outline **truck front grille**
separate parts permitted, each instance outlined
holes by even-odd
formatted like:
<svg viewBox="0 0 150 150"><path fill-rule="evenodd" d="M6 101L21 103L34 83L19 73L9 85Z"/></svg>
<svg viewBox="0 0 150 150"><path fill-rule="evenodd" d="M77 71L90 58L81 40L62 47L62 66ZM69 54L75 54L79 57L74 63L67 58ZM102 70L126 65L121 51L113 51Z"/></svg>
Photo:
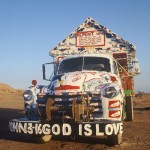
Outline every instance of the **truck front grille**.
<svg viewBox="0 0 150 150"><path fill-rule="evenodd" d="M90 106L94 106L94 111L92 113L91 119L100 119L102 116L103 115L102 102L100 95L95 96L91 97L90 104Z"/></svg>
<svg viewBox="0 0 150 150"><path fill-rule="evenodd" d="M88 103L85 103L85 107L91 107L92 109L92 111L90 115L90 119L92 119L93 120L102 118L103 112L102 106L102 102L100 94L96 94L98 95L89 95L90 100L89 101ZM57 112L52 112L53 115L60 115L60 112L64 112L64 114L62 114L68 116L72 118L72 102L74 98L75 97L64 97L60 98L60 97L58 98L54 98L55 102L54 102L53 106L58 107L59 107L59 111ZM82 98L81 99L81 95L76 97L79 101L80 102Z"/></svg>

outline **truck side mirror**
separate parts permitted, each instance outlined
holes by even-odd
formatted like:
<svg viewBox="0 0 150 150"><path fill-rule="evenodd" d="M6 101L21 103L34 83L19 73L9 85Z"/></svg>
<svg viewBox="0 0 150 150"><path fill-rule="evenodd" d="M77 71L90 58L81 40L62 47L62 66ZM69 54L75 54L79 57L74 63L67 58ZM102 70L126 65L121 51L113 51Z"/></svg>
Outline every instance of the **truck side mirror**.
<svg viewBox="0 0 150 150"><path fill-rule="evenodd" d="M50 81L52 76L54 72L55 71L52 71L54 67L53 64L54 66L54 62L50 62L52 63L46 63L42 65L43 79L44 80ZM52 64L52 65L51 66L51 64Z"/></svg>
<svg viewBox="0 0 150 150"><path fill-rule="evenodd" d="M43 80L47 79L46 78L45 73L45 64L42 65L43 76Z"/></svg>

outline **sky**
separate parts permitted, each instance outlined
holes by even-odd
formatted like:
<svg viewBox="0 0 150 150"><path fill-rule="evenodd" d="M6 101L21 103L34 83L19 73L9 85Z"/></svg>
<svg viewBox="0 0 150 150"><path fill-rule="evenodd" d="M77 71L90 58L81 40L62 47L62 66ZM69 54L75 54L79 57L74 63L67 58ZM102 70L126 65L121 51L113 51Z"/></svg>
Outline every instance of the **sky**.
<svg viewBox="0 0 150 150"><path fill-rule="evenodd" d="M140 63L141 75L135 77L135 91L150 92L150 45L150 1L148 0L143 1L141 0L78 0L0 0L0 83L7 84L17 89L25 89L30 86L33 79L37 80L38 84L48 84L50 83L42 80L42 63L51 62L54 60L49 55L49 51L52 49L89 17L91 17L99 23L105 26L123 38L136 46L137 50L137 57Z"/></svg>

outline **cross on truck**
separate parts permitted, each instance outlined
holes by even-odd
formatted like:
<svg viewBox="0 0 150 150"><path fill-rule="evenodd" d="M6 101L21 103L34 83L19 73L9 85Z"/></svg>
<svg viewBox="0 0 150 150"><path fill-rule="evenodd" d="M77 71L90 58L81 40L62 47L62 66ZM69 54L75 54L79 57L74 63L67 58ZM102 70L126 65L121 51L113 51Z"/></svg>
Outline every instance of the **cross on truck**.
<svg viewBox="0 0 150 150"><path fill-rule="evenodd" d="M112 145L122 143L123 125L123 120L130 121L134 120L133 109L134 83L134 76L140 74L139 64L137 58L135 57L136 51L135 46L123 39L107 28L101 25L91 18L89 17L66 38L50 51L50 56L53 57L53 62L43 64L43 79L48 80L49 84L47 85L38 85L36 80L32 80L32 86L28 87L24 92L24 98L25 118L13 119L9 121L9 125L10 131L20 133L33 135L34 139L39 142L49 142L53 136L65 136L76 137L83 136L90 137L88 136L106 137ZM50 66L51 70L47 70L48 66ZM53 73L50 75L50 71Z"/></svg>

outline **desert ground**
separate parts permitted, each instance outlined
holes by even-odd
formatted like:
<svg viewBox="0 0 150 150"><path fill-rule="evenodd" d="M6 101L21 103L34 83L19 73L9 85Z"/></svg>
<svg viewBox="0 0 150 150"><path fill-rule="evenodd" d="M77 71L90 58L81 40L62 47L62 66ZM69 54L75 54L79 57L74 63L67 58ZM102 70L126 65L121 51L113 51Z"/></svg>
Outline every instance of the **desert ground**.
<svg viewBox="0 0 150 150"><path fill-rule="evenodd" d="M124 122L124 124L123 143L119 145L114 146L110 146L106 139L90 138L82 138L75 140L74 141L69 138L63 138L55 139L57 138L52 139L49 143L43 144L39 144L35 143L30 135L22 135L9 132L8 123L10 119L15 118L23 117L24 115L24 104L22 94L23 94L23 90L17 90L9 86L4 84L0 84L0 150L24 150L28 149L29 150L33 149L40 150L40 149L45 150L43 149L50 150L83 150L149 150L150 148L150 94L144 94L146 93L136 96L138 97L134 97L134 117L135 117L134 121L130 122Z"/></svg>

